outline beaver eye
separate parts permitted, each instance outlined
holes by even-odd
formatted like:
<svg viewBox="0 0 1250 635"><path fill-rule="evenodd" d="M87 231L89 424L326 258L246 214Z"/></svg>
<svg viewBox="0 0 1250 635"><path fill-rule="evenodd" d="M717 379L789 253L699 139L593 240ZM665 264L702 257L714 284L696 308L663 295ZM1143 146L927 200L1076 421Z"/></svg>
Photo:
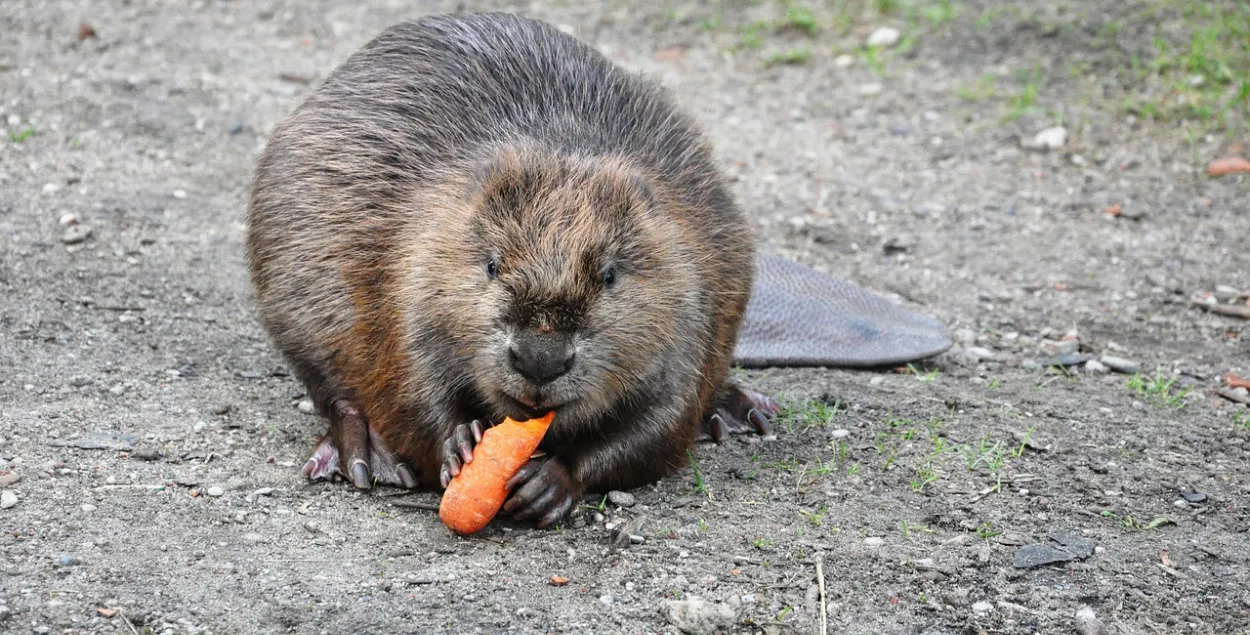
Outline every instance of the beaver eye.
<svg viewBox="0 0 1250 635"><path fill-rule="evenodd" d="M602 280L605 287L610 287L614 286L617 280L617 271L615 267L609 267L603 274Z"/></svg>
<svg viewBox="0 0 1250 635"><path fill-rule="evenodd" d="M494 259L490 259L487 264L486 271L489 279L493 280L497 278L498 274L498 265Z"/></svg>

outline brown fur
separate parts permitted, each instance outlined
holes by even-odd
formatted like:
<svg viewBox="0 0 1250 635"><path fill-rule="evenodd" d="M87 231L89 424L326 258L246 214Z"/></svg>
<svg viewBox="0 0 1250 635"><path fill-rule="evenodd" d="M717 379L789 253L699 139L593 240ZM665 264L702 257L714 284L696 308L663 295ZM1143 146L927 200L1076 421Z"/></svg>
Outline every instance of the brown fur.
<svg viewBox="0 0 1250 635"><path fill-rule="evenodd" d="M257 168L251 195L248 255L264 325L323 411L336 399L353 399L361 408L373 433L427 484L437 482L443 444L457 424L527 415L526 405L557 408L557 416L542 448L565 463L576 491L635 487L680 468L703 420L726 390L731 355L751 284L754 249L746 221L729 195L705 140L659 87L617 69L592 50L545 25L504 15L426 18L395 26L355 55L274 132ZM568 374L539 387L510 369L506 349L522 331L567 337L578 350ZM498 62L516 76L495 84L480 68ZM485 264L497 259L498 279L489 278ZM607 271L619 268L617 284L609 285Z"/></svg>

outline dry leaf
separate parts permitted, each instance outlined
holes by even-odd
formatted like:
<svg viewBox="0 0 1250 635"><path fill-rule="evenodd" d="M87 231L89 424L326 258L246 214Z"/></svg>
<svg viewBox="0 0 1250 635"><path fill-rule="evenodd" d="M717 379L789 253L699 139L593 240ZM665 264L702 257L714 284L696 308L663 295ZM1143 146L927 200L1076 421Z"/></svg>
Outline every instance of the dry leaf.
<svg viewBox="0 0 1250 635"><path fill-rule="evenodd" d="M556 586L558 587L566 585L569 581L569 579L565 577L558 575L553 574L550 578L549 582L552 586Z"/></svg>
<svg viewBox="0 0 1250 635"><path fill-rule="evenodd" d="M1221 176L1238 173L1250 173L1250 161L1243 157L1236 156L1232 156L1215 160L1209 163L1207 169L1209 175L1214 176Z"/></svg>

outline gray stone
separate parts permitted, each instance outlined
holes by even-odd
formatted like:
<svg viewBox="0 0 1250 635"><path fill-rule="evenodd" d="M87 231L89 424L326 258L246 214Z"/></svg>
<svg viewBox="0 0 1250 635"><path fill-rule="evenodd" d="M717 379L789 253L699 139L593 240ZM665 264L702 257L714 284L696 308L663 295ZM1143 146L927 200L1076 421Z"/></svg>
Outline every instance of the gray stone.
<svg viewBox="0 0 1250 635"><path fill-rule="evenodd" d="M1208 497L1205 493L1199 492L1185 492L1181 494L1184 499L1190 503L1203 503L1207 501Z"/></svg>
<svg viewBox="0 0 1250 635"><path fill-rule="evenodd" d="M18 498L15 492L11 490L0 491L0 509L6 509L14 507L18 502Z"/></svg>
<svg viewBox="0 0 1250 635"><path fill-rule="evenodd" d="M632 507L636 502L635 497L631 494L627 492L613 490L608 493L608 501L614 505L621 507Z"/></svg>
<svg viewBox="0 0 1250 635"><path fill-rule="evenodd" d="M21 475L16 472L9 470L0 471L0 488L6 488L16 483L21 480Z"/></svg>
<svg viewBox="0 0 1250 635"><path fill-rule="evenodd" d="M1075 560L1076 556L1068 551L1041 544L1034 544L1024 546L1017 550L1012 563L1015 568L1025 569L1038 567L1050 564Z"/></svg>
<svg viewBox="0 0 1250 635"><path fill-rule="evenodd" d="M871 547L876 547L883 546L885 543L884 539L880 537L869 537L864 540L864 545Z"/></svg>
<svg viewBox="0 0 1250 635"><path fill-rule="evenodd" d="M1088 607L1083 607L1076 613L1075 620L1076 631L1081 635L1103 635L1108 632L1106 625L1098 619L1092 608Z"/></svg>
<svg viewBox="0 0 1250 635"><path fill-rule="evenodd" d="M56 561L56 565L60 567L68 567L80 564L80 560L70 555L62 555L57 557Z"/></svg>
<svg viewBox="0 0 1250 635"><path fill-rule="evenodd" d="M1048 536L1050 539L1062 545L1065 550L1078 558L1082 559L1087 558L1094 553L1094 550L1097 545L1097 541L1093 539L1085 537L1076 532L1070 531L1053 531Z"/></svg>
<svg viewBox="0 0 1250 635"><path fill-rule="evenodd" d="M217 497L224 495L225 491L223 487L219 486L211 486L207 488L206 492L208 496Z"/></svg>
<svg viewBox="0 0 1250 635"><path fill-rule="evenodd" d="M684 600L666 602L667 615L670 622L681 631L690 635L710 635L718 630L727 628L735 622L736 614L732 607L725 604L715 603L696 598Z"/></svg>
<svg viewBox="0 0 1250 635"><path fill-rule="evenodd" d="M1104 365L1116 372L1126 374L1135 374L1140 372L1140 363L1116 356L1104 355L1098 360Z"/></svg>

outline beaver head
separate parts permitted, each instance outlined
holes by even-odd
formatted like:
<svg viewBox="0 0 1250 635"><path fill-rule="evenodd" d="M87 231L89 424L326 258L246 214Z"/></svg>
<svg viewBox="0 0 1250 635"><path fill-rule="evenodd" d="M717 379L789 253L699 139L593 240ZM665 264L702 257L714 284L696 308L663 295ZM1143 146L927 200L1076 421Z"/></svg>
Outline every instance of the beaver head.
<svg viewBox="0 0 1250 635"><path fill-rule="evenodd" d="M562 156L552 152L504 151L484 164L460 200L464 208L456 241L432 241L433 248L413 266L424 268L419 284L426 285L427 308L421 311L449 341L437 346L455 358L429 361L443 365L497 417L529 418L554 409L565 425L595 420L611 409L657 398L658 391L694 383L665 381L666 377L700 372L693 353L707 337L697 258L684 245L686 230L663 209L668 204L641 172L613 159ZM423 342L409 339L419 356ZM432 229L445 237L448 227Z"/></svg>

